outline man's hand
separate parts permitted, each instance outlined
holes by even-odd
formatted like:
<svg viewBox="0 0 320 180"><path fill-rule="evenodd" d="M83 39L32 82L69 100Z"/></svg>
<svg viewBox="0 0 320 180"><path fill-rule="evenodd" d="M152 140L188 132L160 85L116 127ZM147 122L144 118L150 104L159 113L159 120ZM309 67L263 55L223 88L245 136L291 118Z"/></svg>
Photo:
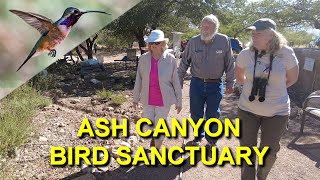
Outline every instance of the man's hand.
<svg viewBox="0 0 320 180"><path fill-rule="evenodd" d="M133 107L136 111L138 108L138 103L137 102L133 102Z"/></svg>
<svg viewBox="0 0 320 180"><path fill-rule="evenodd" d="M181 106L176 106L175 109L176 109L178 114L181 112L182 108Z"/></svg>
<svg viewBox="0 0 320 180"><path fill-rule="evenodd" d="M227 87L225 92L226 94L230 94L234 92L234 88L232 87Z"/></svg>

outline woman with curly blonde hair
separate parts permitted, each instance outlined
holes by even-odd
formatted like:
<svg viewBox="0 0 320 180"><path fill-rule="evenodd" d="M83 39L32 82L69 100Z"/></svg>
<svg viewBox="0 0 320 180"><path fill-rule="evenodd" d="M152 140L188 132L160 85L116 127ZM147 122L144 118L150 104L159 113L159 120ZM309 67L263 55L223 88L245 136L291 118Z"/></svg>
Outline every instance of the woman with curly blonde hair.
<svg viewBox="0 0 320 180"><path fill-rule="evenodd" d="M148 38L145 40L148 44L148 52L140 56L139 63L136 76L136 80L133 93L133 104L134 108L137 108L139 101L143 106L143 117L150 119L153 123L154 128L160 118L166 119L170 110L171 105L175 104L175 108L179 114L182 108L182 92L178 76L177 62L174 56L166 51L167 47L168 39L164 37L163 31L159 30L153 30ZM164 138L162 134L160 137L151 139L150 143L150 147L156 147L158 150L161 146Z"/></svg>
<svg viewBox="0 0 320 180"><path fill-rule="evenodd" d="M238 83L243 84L243 89L239 101L238 116L241 122L241 132L240 145L250 147L257 146L258 132L261 129L260 148L268 146L269 150L264 161L264 166L255 167L255 156L250 157L253 165L243 164L241 171L241 179L246 180L254 180L256 177L260 180L265 180L277 158L277 153L280 149L280 140L282 135L285 130L287 124L290 111L290 100L286 89L297 81L299 72L298 61L292 48L287 46L287 41L280 33L276 31L276 23L272 20L268 18L263 18L256 21L249 29L252 30L252 41L249 47L240 52L236 61L236 78Z"/></svg>

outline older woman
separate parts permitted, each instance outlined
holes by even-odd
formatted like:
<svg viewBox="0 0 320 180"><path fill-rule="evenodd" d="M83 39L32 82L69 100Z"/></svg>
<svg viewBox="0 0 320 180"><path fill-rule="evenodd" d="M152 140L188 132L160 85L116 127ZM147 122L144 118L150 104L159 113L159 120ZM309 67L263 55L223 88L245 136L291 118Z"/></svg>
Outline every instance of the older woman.
<svg viewBox="0 0 320 180"><path fill-rule="evenodd" d="M151 120L155 127L160 117L166 119L170 110L171 105L175 104L176 106L177 113L180 113L182 106L182 92L178 77L176 60L172 54L170 54L166 51L168 39L164 38L164 33L160 30L153 30L148 38L145 40L148 44L148 52L140 56L139 61L134 89L134 93L133 104L136 109L140 101L143 105L143 117ZM164 138L165 137L161 136L158 138L151 138L150 147L154 146L159 149Z"/></svg>
<svg viewBox="0 0 320 180"><path fill-rule="evenodd" d="M240 145L250 147L257 146L258 131L261 129L260 147L269 146L269 151L263 166L258 166L257 171L255 166L249 166L244 162L241 173L241 179L248 180L254 180L257 174L258 179L262 180L266 179L276 159L277 152L280 150L280 140L288 121L288 117L290 110L290 100L286 89L297 81L299 71L298 66L298 61L293 50L286 45L287 41L280 33L276 31L276 24L272 19L264 18L258 20L251 26L248 29L252 30L252 40L250 47L240 52L237 58L236 65L236 78L239 83L243 85L243 90L239 101L238 116L241 121L241 132ZM255 162L255 157L252 157L252 162Z"/></svg>

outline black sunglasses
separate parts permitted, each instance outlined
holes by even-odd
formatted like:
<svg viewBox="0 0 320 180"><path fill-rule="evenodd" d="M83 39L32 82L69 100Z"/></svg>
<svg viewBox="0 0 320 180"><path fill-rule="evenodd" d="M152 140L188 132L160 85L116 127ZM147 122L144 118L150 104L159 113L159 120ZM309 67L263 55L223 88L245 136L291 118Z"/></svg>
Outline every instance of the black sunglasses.
<svg viewBox="0 0 320 180"><path fill-rule="evenodd" d="M151 46L153 44L158 45L162 43L160 42L150 42Z"/></svg>

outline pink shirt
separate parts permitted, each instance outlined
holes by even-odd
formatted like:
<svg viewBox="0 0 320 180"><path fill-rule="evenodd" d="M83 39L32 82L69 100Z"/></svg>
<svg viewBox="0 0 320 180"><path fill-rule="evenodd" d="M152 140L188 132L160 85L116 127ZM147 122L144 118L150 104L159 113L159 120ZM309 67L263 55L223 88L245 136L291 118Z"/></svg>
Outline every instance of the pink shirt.
<svg viewBox="0 0 320 180"><path fill-rule="evenodd" d="M159 83L158 70L158 60L152 57L151 58L151 68L149 82L149 98L148 103L149 105L158 106L164 106L162 96L160 87Z"/></svg>

